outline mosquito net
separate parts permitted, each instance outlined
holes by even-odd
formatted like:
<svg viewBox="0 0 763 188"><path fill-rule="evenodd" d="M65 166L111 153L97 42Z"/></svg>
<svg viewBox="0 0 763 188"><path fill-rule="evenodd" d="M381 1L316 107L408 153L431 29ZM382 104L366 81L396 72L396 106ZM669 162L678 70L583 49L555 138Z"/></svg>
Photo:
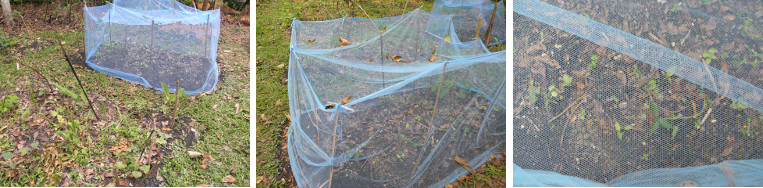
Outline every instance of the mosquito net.
<svg viewBox="0 0 763 188"><path fill-rule="evenodd" d="M86 64L92 68L103 73L162 91L162 82L174 93L177 83L189 94L212 91L217 83L218 71L216 60L220 23L220 10L201 11L172 0L116 0L112 3L101 6L84 8L85 20L85 42L87 57Z"/></svg>
<svg viewBox="0 0 763 188"><path fill-rule="evenodd" d="M763 14L763 5L758 1L718 1L714 0L684 1L660 0L655 1L555 0L522 0L514 2L514 74L514 184L518 186L763 186L763 113L763 77L760 21Z"/></svg>
<svg viewBox="0 0 763 188"><path fill-rule="evenodd" d="M292 170L299 187L441 187L466 174L467 170L456 162L456 156L475 167L487 161L490 155L497 156L498 148L505 147L505 72L506 68L505 51L490 53L480 41L462 42L458 41L449 15L432 14L418 9L404 15L378 19L345 18L325 21L305 21L293 20L288 78L288 84L291 124L288 135L288 150Z"/></svg>
<svg viewBox="0 0 763 188"><path fill-rule="evenodd" d="M432 13L451 15L453 16L453 22L457 35L461 41L467 41L480 39L484 39L492 19L493 25L489 34L490 38L489 44L491 45L505 42L506 32L506 10L504 1L493 3L489 0L436 0L433 5L432 9ZM495 17L492 16L495 8Z"/></svg>

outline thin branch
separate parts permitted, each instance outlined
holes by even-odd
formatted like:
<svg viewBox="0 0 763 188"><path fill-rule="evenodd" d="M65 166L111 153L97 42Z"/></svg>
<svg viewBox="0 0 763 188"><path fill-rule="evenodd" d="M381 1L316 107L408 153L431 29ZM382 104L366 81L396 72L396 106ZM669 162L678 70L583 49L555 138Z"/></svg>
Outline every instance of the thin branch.
<svg viewBox="0 0 763 188"><path fill-rule="evenodd" d="M494 3L494 9L491 18L490 25L489 25L485 34L485 41L484 45L487 46L489 45L490 37L490 36L492 29L496 13L498 3Z"/></svg>

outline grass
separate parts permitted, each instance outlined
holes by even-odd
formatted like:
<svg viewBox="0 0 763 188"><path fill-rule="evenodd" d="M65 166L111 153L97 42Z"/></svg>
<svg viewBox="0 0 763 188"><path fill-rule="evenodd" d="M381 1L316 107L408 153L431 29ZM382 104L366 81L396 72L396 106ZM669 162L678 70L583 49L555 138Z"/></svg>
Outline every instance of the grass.
<svg viewBox="0 0 763 188"><path fill-rule="evenodd" d="M80 65L74 66L83 85L98 112L112 115L99 123L83 99L62 94L65 89L78 93L82 93L56 42L61 40L70 56L84 52L84 36L82 30L72 31L41 31L19 35L23 44L27 45L38 39L44 43L39 50L29 50L22 53L15 52L0 61L0 97L9 93L18 93L19 105L0 115L0 153L10 153L10 160L0 159L0 171L9 172L0 174L0 186L104 186L112 182L119 184L114 178L137 185L141 177L146 176L148 171L157 171L137 160L146 148L147 140L158 143L157 147L170 150L161 159L162 167L158 168L159 175L165 180L158 185L167 186L195 186L201 184L221 186L248 186L249 174L249 125L248 116L249 98L249 54L248 41L230 39L227 34L242 33L237 28L224 26L220 40L218 61L223 62L220 71L223 76L218 83L218 89L208 95L180 96L177 114L187 120L183 124L195 129L200 137L190 148L178 139L169 142L172 132L157 129L153 136L149 137L152 130L147 124L147 119L162 120L171 119L173 111L160 108L165 104L164 96L161 92L106 75ZM208 167L203 169L201 159L190 157L186 151L197 151L211 156L216 160L206 163ZM51 91L42 79L31 69L22 65L34 67L45 77L62 88ZM231 183L221 183L222 178L231 174L237 181ZM38 141L42 135L53 137L53 141L43 142ZM177 126L177 131L184 135L194 134ZM5 50L19 50L18 45ZM41 134L33 139L32 134Z"/></svg>
<svg viewBox="0 0 763 188"><path fill-rule="evenodd" d="M264 0L257 3L257 53L256 66L258 75L256 79L257 103L256 111L258 115L256 133L257 142L256 167L257 184L267 187L279 187L296 186L290 183L292 176L289 171L288 156L286 152L286 133L290 124L288 119L289 107L287 92L287 76L289 53L289 47L292 19L303 20L329 20L344 17L352 17L367 18L366 14L356 5L349 6L345 1L312 0L304 1L286 1ZM405 0L386 1L378 0L369 0L367 1L357 1L371 18L379 18L400 15L414 10L420 7L424 10L431 10L433 1L410 0L407 4ZM505 45L491 46L488 50L495 51L505 50Z"/></svg>

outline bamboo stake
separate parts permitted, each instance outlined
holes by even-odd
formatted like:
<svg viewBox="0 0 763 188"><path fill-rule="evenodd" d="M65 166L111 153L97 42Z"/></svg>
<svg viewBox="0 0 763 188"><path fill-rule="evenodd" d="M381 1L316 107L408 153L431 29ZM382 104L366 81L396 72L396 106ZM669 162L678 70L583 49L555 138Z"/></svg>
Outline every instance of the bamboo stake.
<svg viewBox="0 0 763 188"><path fill-rule="evenodd" d="M91 102L88 97L86 91L82 85L70 60L61 42L59 40L58 42L59 44L67 62L73 73L77 82L84 94L89 106L96 117L99 122L101 120L92 106Z"/></svg>
<svg viewBox="0 0 763 188"><path fill-rule="evenodd" d="M494 3L494 9L492 14L490 23L486 32L484 36L485 40L484 45L487 46L489 45L490 37L490 36L492 29L496 13L498 3Z"/></svg>
<svg viewBox="0 0 763 188"><path fill-rule="evenodd" d="M332 162L335 155L336 137L336 133L338 125L338 118L340 114L341 102L335 107L336 109L335 120L335 124L332 136L333 136L332 143ZM328 182L328 186L329 188L331 187L333 178L334 168L333 164L331 164L329 181Z"/></svg>
<svg viewBox="0 0 763 188"><path fill-rule="evenodd" d="M208 17L205 32L205 42L204 44L205 48L204 52L205 57L209 54L208 51L209 51L208 48L209 32L209 28L210 16L212 15L208 14Z"/></svg>
<svg viewBox="0 0 763 188"><path fill-rule="evenodd" d="M151 30L150 41L150 48L153 49L153 45L154 31L154 27L155 29L154 25L154 23L155 25L154 20L152 20ZM152 61L153 56L149 55L149 62L147 63L151 63Z"/></svg>
<svg viewBox="0 0 763 188"><path fill-rule="evenodd" d="M431 136L432 127L433 127L435 123L434 120L439 100L439 97L441 90L447 65L448 62L444 62L443 68L438 89L434 106L431 119L430 120L430 125L428 129L428 134L426 139L425 140L425 144L429 144L429 139ZM419 164L419 162L426 148L422 148L420 153L417 158L416 163L416 164L411 175L412 178L416 176L414 175L418 168Z"/></svg>

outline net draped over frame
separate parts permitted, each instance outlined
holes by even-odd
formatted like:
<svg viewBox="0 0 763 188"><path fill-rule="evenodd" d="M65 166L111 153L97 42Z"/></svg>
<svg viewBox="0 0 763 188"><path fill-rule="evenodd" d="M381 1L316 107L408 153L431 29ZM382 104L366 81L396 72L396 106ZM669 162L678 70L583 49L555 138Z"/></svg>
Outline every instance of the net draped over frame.
<svg viewBox="0 0 763 188"><path fill-rule="evenodd" d="M220 10L201 11L172 0L115 0L115 2L100 6L84 8L85 20L85 30L86 64L99 72L162 91L162 82L174 93L178 81L181 87L189 94L195 94L203 92L212 92L217 84L218 76L218 68L216 63L217 49L220 30Z"/></svg>
<svg viewBox="0 0 763 188"><path fill-rule="evenodd" d="M466 42L459 41L450 15L433 14L418 9L405 15L376 19L345 18L323 21L307 21L293 20L288 78L291 125L288 134L288 150L292 170L299 187L427 187L442 187L468 172L453 159L458 156L475 168L485 162L501 148L505 147L506 89L506 51L490 53L479 40ZM341 103L347 97L351 97L346 104Z"/></svg>

